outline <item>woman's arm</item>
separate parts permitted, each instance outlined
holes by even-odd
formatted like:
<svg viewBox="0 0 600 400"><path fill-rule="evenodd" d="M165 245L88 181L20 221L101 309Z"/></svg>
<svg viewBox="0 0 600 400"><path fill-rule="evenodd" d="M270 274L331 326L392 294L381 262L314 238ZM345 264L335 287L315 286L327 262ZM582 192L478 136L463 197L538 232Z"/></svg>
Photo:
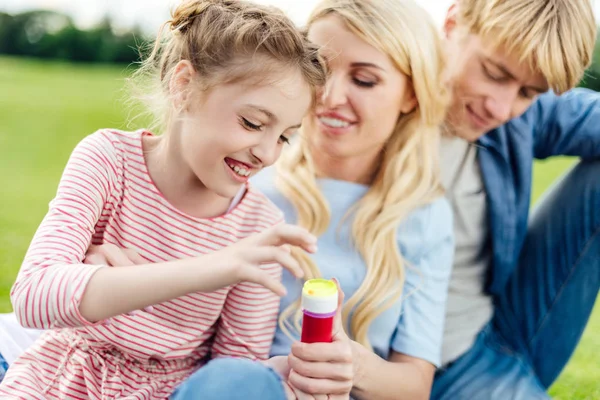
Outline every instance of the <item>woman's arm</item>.
<svg viewBox="0 0 600 400"><path fill-rule="evenodd" d="M330 343L318 343L314 344L294 343L289 360L292 371L289 378L295 386L309 393L342 394L347 372L344 368L349 363L352 367L352 396L361 399L425 399L429 397L435 368L440 362L446 299L454 250L452 216L451 210L446 200L441 200L427 207L427 212L420 212L408 220L398 232L398 242L404 258L410 265L411 270L404 287L402 313L390 344L391 352L388 360L384 360L361 345L346 338Z"/></svg>
<svg viewBox="0 0 600 400"><path fill-rule="evenodd" d="M435 368L440 364L448 286L453 262L454 248L452 210L445 199L441 199L427 207L427 213L419 213L408 219L398 233L398 241L401 252L409 265L403 296L402 313L390 345L391 351L387 361L380 358L360 346L355 350L361 357L356 369L356 376L354 382L353 396L359 399L429 399Z"/></svg>
<svg viewBox="0 0 600 400"><path fill-rule="evenodd" d="M429 398L436 366L426 361L392 351L388 362L357 343L353 341L354 352L360 361L357 365L354 380L354 387L352 391L352 396L357 399L404 399L425 400Z"/></svg>

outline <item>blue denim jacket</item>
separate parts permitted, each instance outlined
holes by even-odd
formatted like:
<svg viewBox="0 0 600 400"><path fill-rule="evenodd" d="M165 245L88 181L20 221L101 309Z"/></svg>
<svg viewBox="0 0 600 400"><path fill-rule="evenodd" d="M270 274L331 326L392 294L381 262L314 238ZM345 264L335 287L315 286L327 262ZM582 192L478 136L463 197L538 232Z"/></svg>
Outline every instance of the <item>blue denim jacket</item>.
<svg viewBox="0 0 600 400"><path fill-rule="evenodd" d="M584 89L574 89L558 97L551 92L541 95L523 115L488 133L479 139L479 160L487 193L493 257L493 264L488 280L487 290L492 294L498 294L503 289L516 265L526 234L532 183L533 158L543 159L555 155L571 155L587 159L600 157L600 93Z"/></svg>

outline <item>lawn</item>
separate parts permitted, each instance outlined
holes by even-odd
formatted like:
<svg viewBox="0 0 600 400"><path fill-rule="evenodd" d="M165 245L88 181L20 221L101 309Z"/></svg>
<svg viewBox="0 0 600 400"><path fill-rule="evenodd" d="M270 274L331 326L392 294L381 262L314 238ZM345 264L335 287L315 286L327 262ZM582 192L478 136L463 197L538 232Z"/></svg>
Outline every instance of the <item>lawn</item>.
<svg viewBox="0 0 600 400"><path fill-rule="evenodd" d="M47 205L53 196L60 174L73 147L84 136L102 127L126 128L128 116L123 105L125 93L121 90L127 71L121 67L75 66L66 64L19 60L10 58L0 58L0 173L3 191L0 206L0 312L11 312L8 294L32 235L47 210ZM555 399L600 399L600 308L597 306L581 343L571 361L550 392ZM538 197L574 160L563 158L536 164L534 174L534 198Z"/></svg>

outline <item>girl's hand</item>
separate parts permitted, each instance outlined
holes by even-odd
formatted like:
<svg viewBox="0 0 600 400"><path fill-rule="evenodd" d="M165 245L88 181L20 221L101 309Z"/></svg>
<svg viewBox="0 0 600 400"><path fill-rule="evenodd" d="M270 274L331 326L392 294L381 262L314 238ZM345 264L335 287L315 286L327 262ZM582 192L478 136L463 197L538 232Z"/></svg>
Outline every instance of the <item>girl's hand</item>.
<svg viewBox="0 0 600 400"><path fill-rule="evenodd" d="M329 400L340 399L348 399L353 385L354 370L353 361L353 351L352 342L343 329L341 314L344 295L336 279L339 294L338 303L338 308L334 323L334 335L331 343L307 343L295 342L292 346L292 351L288 358L288 362L291 369L289 376L289 381L292 387L309 394L316 395L325 395Z"/></svg>
<svg viewBox="0 0 600 400"><path fill-rule="evenodd" d="M251 236L219 251L199 257L202 264L214 271L221 271L220 275L215 277L214 283L207 284L209 290L202 291L213 291L219 288L244 281L253 282L263 286L280 296L285 295L286 291L280 280L275 279L265 271L258 267L262 264L278 263L298 278L304 275L303 271L296 259L291 255L290 246L297 246L312 254L317 251L316 243L317 239L305 229L295 225L283 224L271 228L259 234Z"/></svg>
<svg viewBox="0 0 600 400"><path fill-rule="evenodd" d="M290 246L298 246L311 253L316 251L316 237L303 228L283 223L258 234L251 236L223 249L196 258L200 267L206 270L203 276L204 280L200 291L209 292L243 281L250 281L264 286L280 296L285 295L285 289L280 281L273 278L265 271L258 267L262 264L278 263L288 270L296 277L303 277L303 272L296 260L290 254ZM111 243L98 246L90 246L83 262L87 264L117 266L128 266L148 263L132 249L121 249Z"/></svg>

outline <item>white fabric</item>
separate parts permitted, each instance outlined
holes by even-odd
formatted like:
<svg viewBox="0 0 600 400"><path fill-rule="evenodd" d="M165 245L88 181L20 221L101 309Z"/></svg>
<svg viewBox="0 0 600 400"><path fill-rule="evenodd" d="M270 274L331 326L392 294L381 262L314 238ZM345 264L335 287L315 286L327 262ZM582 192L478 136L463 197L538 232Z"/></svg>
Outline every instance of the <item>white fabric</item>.
<svg viewBox="0 0 600 400"><path fill-rule="evenodd" d="M40 336L43 331L35 329L27 329L22 327L18 322L14 313L8 314L0 314L0 352L8 364L10 365Z"/></svg>
<svg viewBox="0 0 600 400"><path fill-rule="evenodd" d="M485 282L491 262L490 235L486 194L477 157L478 150L477 146L457 137L443 137L441 145L442 182L446 190L446 196L451 204L454 216L455 253L446 309L446 317L442 353L442 364L444 365L456 359L471 347L483 326L491 319L493 312L492 298L485 292Z"/></svg>

